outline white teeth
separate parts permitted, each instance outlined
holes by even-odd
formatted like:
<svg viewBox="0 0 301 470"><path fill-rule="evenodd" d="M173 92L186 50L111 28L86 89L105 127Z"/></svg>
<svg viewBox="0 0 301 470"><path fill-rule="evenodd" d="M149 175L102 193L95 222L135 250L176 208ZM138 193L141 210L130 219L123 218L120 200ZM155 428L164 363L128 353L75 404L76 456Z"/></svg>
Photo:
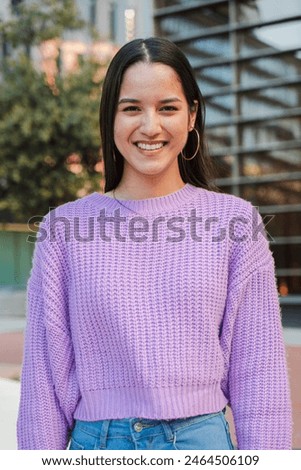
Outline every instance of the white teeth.
<svg viewBox="0 0 301 470"><path fill-rule="evenodd" d="M165 145L162 143L153 144L137 143L138 148L139 148L143 150L148 150L150 151L159 149L163 147Z"/></svg>

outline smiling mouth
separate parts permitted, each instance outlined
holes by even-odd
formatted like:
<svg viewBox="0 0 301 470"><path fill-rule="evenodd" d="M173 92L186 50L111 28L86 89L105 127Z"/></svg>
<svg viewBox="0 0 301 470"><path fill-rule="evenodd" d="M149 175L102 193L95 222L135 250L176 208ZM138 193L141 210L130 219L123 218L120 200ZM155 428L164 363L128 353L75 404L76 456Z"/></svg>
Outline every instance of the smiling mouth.
<svg viewBox="0 0 301 470"><path fill-rule="evenodd" d="M164 147L167 143L167 142L150 143L136 142L135 144L138 148L142 150L153 151L158 150Z"/></svg>

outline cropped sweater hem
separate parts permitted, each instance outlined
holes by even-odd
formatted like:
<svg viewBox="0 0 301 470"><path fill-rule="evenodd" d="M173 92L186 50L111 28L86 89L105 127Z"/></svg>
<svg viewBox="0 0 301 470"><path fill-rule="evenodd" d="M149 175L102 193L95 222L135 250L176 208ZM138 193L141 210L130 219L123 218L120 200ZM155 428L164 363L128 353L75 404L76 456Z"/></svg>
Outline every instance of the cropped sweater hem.
<svg viewBox="0 0 301 470"><path fill-rule="evenodd" d="M153 419L173 419L182 418L215 412L222 410L227 405L227 401L220 388L220 384L210 386L206 385L171 387L146 388L140 387L128 387L88 391L83 392L80 400L74 414L75 419L86 421L95 421L105 419L120 419L134 417Z"/></svg>

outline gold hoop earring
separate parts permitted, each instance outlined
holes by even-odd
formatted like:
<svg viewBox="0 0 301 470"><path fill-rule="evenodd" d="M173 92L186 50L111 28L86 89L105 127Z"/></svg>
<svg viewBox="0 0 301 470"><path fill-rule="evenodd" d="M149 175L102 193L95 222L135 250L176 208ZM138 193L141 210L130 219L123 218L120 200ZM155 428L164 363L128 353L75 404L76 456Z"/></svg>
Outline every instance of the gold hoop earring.
<svg viewBox="0 0 301 470"><path fill-rule="evenodd" d="M200 137L199 133L197 129L193 128L192 131L193 129L196 133L197 137L197 147L195 152L192 157L188 157L184 156L183 151L181 151L181 155L183 159L188 160L192 160L197 154L199 150L200 146Z"/></svg>

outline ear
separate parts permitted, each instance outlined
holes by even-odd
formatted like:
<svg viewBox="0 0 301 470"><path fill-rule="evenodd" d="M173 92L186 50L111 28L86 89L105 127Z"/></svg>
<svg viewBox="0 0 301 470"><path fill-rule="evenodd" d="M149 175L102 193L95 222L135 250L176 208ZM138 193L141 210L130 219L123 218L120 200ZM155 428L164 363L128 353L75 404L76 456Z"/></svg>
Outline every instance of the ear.
<svg viewBox="0 0 301 470"><path fill-rule="evenodd" d="M194 128L197 114L198 110L198 101L196 100L194 100L194 104L190 107L189 118L189 131L190 131Z"/></svg>

